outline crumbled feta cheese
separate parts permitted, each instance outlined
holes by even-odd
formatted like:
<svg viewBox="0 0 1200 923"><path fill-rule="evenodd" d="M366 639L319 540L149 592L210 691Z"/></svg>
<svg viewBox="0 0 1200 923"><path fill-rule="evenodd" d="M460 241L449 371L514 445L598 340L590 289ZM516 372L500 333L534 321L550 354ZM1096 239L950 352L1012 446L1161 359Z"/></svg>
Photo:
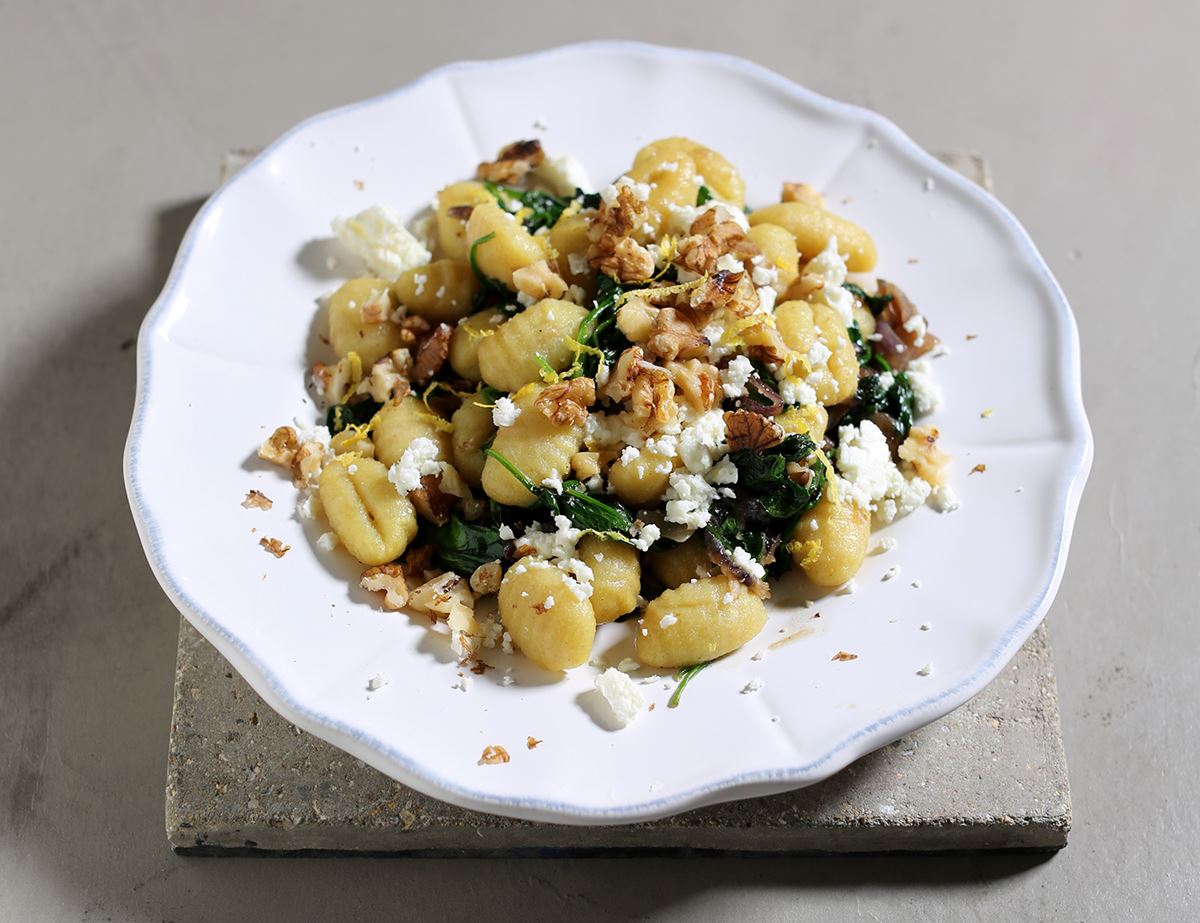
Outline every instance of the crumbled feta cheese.
<svg viewBox="0 0 1200 923"><path fill-rule="evenodd" d="M929 497L930 505L940 513L948 513L958 510L961 506L961 502L952 488L947 484L933 489Z"/></svg>
<svg viewBox="0 0 1200 923"><path fill-rule="evenodd" d="M735 565L755 578L760 580L764 578L766 573L765 568L752 556L748 550L739 546L734 548L732 552L731 557Z"/></svg>
<svg viewBox="0 0 1200 923"><path fill-rule="evenodd" d="M771 287L773 291L778 281L778 270L775 266L766 263L760 254L753 259L754 264L751 275L751 279L754 285L761 290L762 288Z"/></svg>
<svg viewBox="0 0 1200 923"><path fill-rule="evenodd" d="M895 548L898 543L894 537L886 536L880 540L879 544L872 550L872 554L882 554Z"/></svg>
<svg viewBox="0 0 1200 923"><path fill-rule="evenodd" d="M499 527L498 532L499 536L502 540L509 541L513 540L515 536L511 527L507 524L503 524Z"/></svg>
<svg viewBox="0 0 1200 923"><path fill-rule="evenodd" d="M411 442L402 455L389 469L388 478L400 494L404 495L421 487L421 476L440 474L442 470L442 463L438 462L439 447L435 441L427 437L418 437Z"/></svg>
<svg viewBox="0 0 1200 923"><path fill-rule="evenodd" d="M634 659L626 657L621 660L617 666L617 669L623 673L629 673L637 671L641 668L641 664Z"/></svg>
<svg viewBox="0 0 1200 923"><path fill-rule="evenodd" d="M764 681L758 678L752 678L742 689L740 694L749 694L760 690L764 685Z"/></svg>
<svg viewBox="0 0 1200 923"><path fill-rule="evenodd" d="M817 403L817 395L815 389L803 379L792 376L786 376L779 381L779 393L785 404L792 405L808 406Z"/></svg>
<svg viewBox="0 0 1200 923"><path fill-rule="evenodd" d="M630 677L618 669L610 667L595 678L594 686L608 707L609 713L608 718L613 729L622 729L637 717L644 705L644 699L640 691Z"/></svg>
<svg viewBox="0 0 1200 923"><path fill-rule="evenodd" d="M778 292L773 287L766 285L756 289L758 300L758 306L753 313L758 314L769 314L773 313Z"/></svg>
<svg viewBox="0 0 1200 923"><path fill-rule="evenodd" d="M933 671L933 663L927 663L916 671L917 675L922 677L929 676Z"/></svg>
<svg viewBox="0 0 1200 923"><path fill-rule="evenodd" d="M727 457L722 459L710 469L705 478L712 484L733 484L738 482L739 473L737 468L730 458Z"/></svg>
<svg viewBox="0 0 1200 923"><path fill-rule="evenodd" d="M852 578L836 591L836 595L853 595L858 589L856 581Z"/></svg>
<svg viewBox="0 0 1200 923"><path fill-rule="evenodd" d="M905 477L892 461L890 448L884 435L872 421L864 421L857 426L843 426L839 428L839 450L837 456L838 484L844 496L863 508L874 512L877 521L885 524L911 512L925 502L932 489L928 483L919 477Z"/></svg>
<svg viewBox="0 0 1200 923"><path fill-rule="evenodd" d="M512 676L507 674L502 676L500 681L500 685L506 687L511 685L515 682Z"/></svg>
<svg viewBox="0 0 1200 923"><path fill-rule="evenodd" d="M660 618L659 627L665 629L677 623L678 619L674 613L666 613Z"/></svg>
<svg viewBox="0 0 1200 923"><path fill-rule="evenodd" d="M522 291L518 291L516 297L517 302L523 307L527 308L538 302L538 299Z"/></svg>
<svg viewBox="0 0 1200 923"><path fill-rule="evenodd" d="M883 372L877 376L877 381L881 390L885 392L891 389L895 382L895 375L891 372Z"/></svg>
<svg viewBox="0 0 1200 923"><path fill-rule="evenodd" d="M832 351L822 341L817 340L809 350L805 358L808 364L813 371L828 368L828 361L832 355Z"/></svg>
<svg viewBox="0 0 1200 923"><path fill-rule="evenodd" d="M551 476L543 479L541 486L548 488L556 493L561 493L563 489L563 482L561 478L556 476Z"/></svg>
<svg viewBox="0 0 1200 923"><path fill-rule="evenodd" d="M504 631L502 638L502 651L506 654L513 654L514 650L512 637L508 631Z"/></svg>
<svg viewBox="0 0 1200 923"><path fill-rule="evenodd" d="M458 690L465 693L469 690L470 683L471 681L469 676L465 674L460 674L458 681L453 684L451 688Z"/></svg>
<svg viewBox="0 0 1200 923"><path fill-rule="evenodd" d="M600 190L600 196L603 203L609 205L615 202L621 189L626 187L630 188L637 199L644 202L648 200L650 192L649 184L636 182L626 175L622 175L615 183L607 185Z"/></svg>
<svg viewBox="0 0 1200 923"><path fill-rule="evenodd" d="M632 532L634 546L642 551L649 551L650 547L661 537L661 531L658 526L651 523L647 523L640 526L635 526Z"/></svg>
<svg viewBox="0 0 1200 923"><path fill-rule="evenodd" d="M943 399L942 389L935 379L931 363L926 358L921 358L910 363L906 371L907 376L912 387L914 399L914 410L917 416L923 416L934 412L941 406Z"/></svg>
<svg viewBox="0 0 1200 923"><path fill-rule="evenodd" d="M512 399L506 396L502 396L496 400L492 410L492 422L499 428L511 426L521 414L521 410Z"/></svg>
<svg viewBox="0 0 1200 923"><path fill-rule="evenodd" d="M831 236L828 240L826 248L805 266L805 273L819 275L823 282L819 295L823 302L840 314L847 325L853 321L853 296L843 286L847 277L846 261L838 251L837 236Z"/></svg>
<svg viewBox="0 0 1200 923"><path fill-rule="evenodd" d="M722 603L725 605L730 605L733 601L733 592L726 592L722 598Z"/></svg>
<svg viewBox="0 0 1200 923"><path fill-rule="evenodd" d="M678 454L688 471L694 474L705 474L720 456L726 454L725 437L726 431L723 412L719 407L700 414L690 425L684 427L678 438Z"/></svg>
<svg viewBox="0 0 1200 923"><path fill-rule="evenodd" d="M729 366L720 372L723 390L726 397L731 398L736 398L741 396L745 393L748 380L755 371L749 358L743 355L739 355L730 361Z"/></svg>
<svg viewBox="0 0 1200 923"><path fill-rule="evenodd" d="M910 585L912 588L919 589L924 585L920 579L914 579Z"/></svg>
<svg viewBox="0 0 1200 923"><path fill-rule="evenodd" d="M517 568L535 566L555 566L571 579L567 581L567 588L579 599L586 599L592 595L594 574L591 568L576 555L576 546L583 534L581 530L574 528L567 517L560 515L554 518L556 532L545 532L536 524L530 525L517 542L518 548L532 549L533 553L522 557L520 563L511 569L510 573L518 572Z"/></svg>
<svg viewBox="0 0 1200 923"><path fill-rule="evenodd" d="M917 334L912 345L915 347L920 347L924 345L927 328L927 322L924 316L920 314L915 314L903 323L903 329L908 332Z"/></svg>
<svg viewBox="0 0 1200 923"><path fill-rule="evenodd" d="M551 609L555 606L555 599L553 595L548 595L541 605L542 611L547 611Z"/></svg>
<svg viewBox="0 0 1200 923"><path fill-rule="evenodd" d="M763 653L761 650L756 652L749 658L753 661L759 661L763 660Z"/></svg>
<svg viewBox="0 0 1200 923"><path fill-rule="evenodd" d="M926 177L923 182L923 189L926 193L932 191L935 187L935 181L930 177Z"/></svg>
<svg viewBox="0 0 1200 923"><path fill-rule="evenodd" d="M331 552L339 546L340 540L337 534L331 531L326 531L319 536L316 544L322 551Z"/></svg>
<svg viewBox="0 0 1200 923"><path fill-rule="evenodd" d="M381 673L377 673L367 681L366 687L368 691L375 691L381 688L389 682L388 678Z"/></svg>
<svg viewBox="0 0 1200 923"><path fill-rule="evenodd" d="M891 580L900 575L900 567L897 565L893 565L884 573L881 579L884 582Z"/></svg>
<svg viewBox="0 0 1200 923"><path fill-rule="evenodd" d="M702 476L685 472L675 471L670 475L668 488L664 494L666 518L668 522L680 524L692 529L704 528L710 518L709 506L717 496L717 492Z"/></svg>
<svg viewBox="0 0 1200 923"><path fill-rule="evenodd" d="M924 631L928 631L932 629L932 624L928 622L924 622L919 626L919 630Z"/></svg>
<svg viewBox="0 0 1200 923"><path fill-rule="evenodd" d="M337 218L332 223L333 231L344 245L364 260L373 273L389 282L394 282L403 272L430 263L431 253L402 223L397 213L387 205L377 205L349 218Z"/></svg>
<svg viewBox="0 0 1200 923"><path fill-rule="evenodd" d="M415 295L419 296L423 294L425 285L428 279L427 274L421 273L414 273L413 278L416 287L414 291Z"/></svg>
<svg viewBox="0 0 1200 923"><path fill-rule="evenodd" d="M619 457L621 462L627 465L635 461L641 456L638 448L633 446L626 446L622 451Z"/></svg>
<svg viewBox="0 0 1200 923"><path fill-rule="evenodd" d="M720 256L716 263L716 270L734 273L739 273L744 271L743 263L731 254L725 253Z"/></svg>

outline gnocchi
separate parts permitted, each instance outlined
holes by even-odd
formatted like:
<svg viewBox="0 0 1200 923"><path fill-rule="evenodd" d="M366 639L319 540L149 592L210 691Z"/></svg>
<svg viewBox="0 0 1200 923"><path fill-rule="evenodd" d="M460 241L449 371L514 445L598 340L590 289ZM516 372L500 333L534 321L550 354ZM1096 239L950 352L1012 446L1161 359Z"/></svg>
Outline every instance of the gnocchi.
<svg viewBox="0 0 1200 923"><path fill-rule="evenodd" d="M739 648L762 631L775 574L792 567L813 587L845 587L864 564L871 533L931 499L947 510L951 462L938 427L918 418L936 411L939 394L930 362L938 342L917 307L893 283L849 280L877 265L876 245L866 230L827 209L821 190L785 176L781 202L747 209L744 177L724 155L687 137L668 137L643 145L624 174L592 191L571 157L547 161L539 141L514 141L468 179L442 187L421 228L427 244L379 261L397 272L349 279L327 298L329 353L313 366L313 383L327 403L323 426L278 427L258 452L290 475L306 516L325 522L344 551L366 568L360 582L389 608L410 607L446 624L459 663L516 652L547 671L574 670L593 659L598 636L632 639L638 663L654 671L699 666ZM409 239L393 211L376 209L379 241ZM474 604L495 592L496 618Z"/></svg>

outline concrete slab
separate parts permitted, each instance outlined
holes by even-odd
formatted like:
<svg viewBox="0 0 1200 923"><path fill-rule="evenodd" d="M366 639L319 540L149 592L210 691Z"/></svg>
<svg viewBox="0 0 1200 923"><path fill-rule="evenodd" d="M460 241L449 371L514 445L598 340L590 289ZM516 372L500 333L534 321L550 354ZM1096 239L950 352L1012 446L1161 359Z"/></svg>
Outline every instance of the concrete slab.
<svg viewBox="0 0 1200 923"><path fill-rule="evenodd" d="M414 791L292 725L269 708L214 649L186 621L181 623L167 781L167 833L176 852L206 855L261 853L318 854L567 855L656 851L758 853L1014 849L1051 850L1065 846L1072 816L1049 639L1044 625L986 691L951 715L861 760L822 784L782 795L729 803L650 823L584 828L520 821L459 809Z"/></svg>

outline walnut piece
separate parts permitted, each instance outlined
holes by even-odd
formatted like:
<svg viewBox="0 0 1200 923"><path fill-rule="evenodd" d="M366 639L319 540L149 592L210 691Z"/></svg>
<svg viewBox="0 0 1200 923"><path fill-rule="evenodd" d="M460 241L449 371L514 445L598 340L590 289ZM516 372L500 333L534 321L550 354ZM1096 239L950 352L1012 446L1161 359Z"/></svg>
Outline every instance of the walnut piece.
<svg viewBox="0 0 1200 923"><path fill-rule="evenodd" d="M274 504L265 494L258 490L254 489L249 491L241 504L246 509L270 510Z"/></svg>
<svg viewBox="0 0 1200 923"><path fill-rule="evenodd" d="M733 220L721 220L716 209L709 209L700 215L692 224L688 236L679 241L675 262L693 272L703 275L713 273L720 256L730 254L740 261L747 259L759 253L759 248L747 238L744 229Z"/></svg>
<svg viewBox="0 0 1200 923"><path fill-rule="evenodd" d="M912 464L918 476L935 486L945 485L951 456L936 445L941 433L935 426L914 426L898 451L899 458Z"/></svg>
<svg viewBox="0 0 1200 923"><path fill-rule="evenodd" d="M299 444L296 430L289 426L281 426L274 431L270 437L262 443L258 451L259 458L281 466L290 468L294 460Z"/></svg>
<svg viewBox="0 0 1200 923"><path fill-rule="evenodd" d="M263 537L259 542L262 547L277 558L281 558L290 550L290 546L283 544L279 539Z"/></svg>
<svg viewBox="0 0 1200 923"><path fill-rule="evenodd" d="M826 208L823 195L816 187L804 182L784 182L781 195L781 202L802 202L822 209Z"/></svg>
<svg viewBox="0 0 1200 923"><path fill-rule="evenodd" d="M361 321L365 324L375 324L382 323L388 320L393 309L391 301L391 291L387 288L373 289L364 301L360 310Z"/></svg>
<svg viewBox="0 0 1200 923"><path fill-rule="evenodd" d="M299 488L304 487L315 486L324 466L326 455L326 447L319 442L314 441L305 443L298 448L294 456L291 468L293 485Z"/></svg>
<svg viewBox="0 0 1200 923"><path fill-rule="evenodd" d="M842 662L846 662L854 660L858 658L858 654L856 654L840 650L830 659L833 661Z"/></svg>
<svg viewBox="0 0 1200 923"><path fill-rule="evenodd" d="M480 765L496 765L510 762L510 756L504 747L497 745L488 745L484 749L478 763Z"/></svg>
<svg viewBox="0 0 1200 923"><path fill-rule="evenodd" d="M594 379L581 377L549 385L543 389L534 402L536 407L549 419L558 426L582 425L587 421L588 409L596 400L596 391Z"/></svg>
<svg viewBox="0 0 1200 923"><path fill-rule="evenodd" d="M498 560L479 565L472 574L469 581L472 591L478 595L486 595L498 592L502 576L501 564Z"/></svg>
<svg viewBox="0 0 1200 923"><path fill-rule="evenodd" d="M710 341L698 331L693 324L673 308L661 308L653 320L650 336L645 347L649 352L667 360L697 358L708 354Z"/></svg>
<svg viewBox="0 0 1200 923"><path fill-rule="evenodd" d="M669 361L665 365L675 387L677 393L681 393L690 406L700 411L709 410L720 402L722 395L722 382L717 367L696 358L685 361Z"/></svg>
<svg viewBox="0 0 1200 923"><path fill-rule="evenodd" d="M453 329L447 324L441 322L419 346L413 366L413 381L423 384L432 379L444 366L448 356Z"/></svg>
<svg viewBox="0 0 1200 923"><path fill-rule="evenodd" d="M513 283L518 291L535 300L547 298L561 299L568 291L568 285L559 274L550 269L548 262L544 259L512 272Z"/></svg>
<svg viewBox="0 0 1200 923"><path fill-rule="evenodd" d="M520 183L530 171L540 165L546 157L539 140L521 140L509 144L500 151L495 161L480 163L477 168L477 178L503 184L513 184Z"/></svg>
<svg viewBox="0 0 1200 923"><path fill-rule="evenodd" d="M738 316L751 313L758 305L757 294L746 273L719 270L706 278L695 288L681 295L680 299L696 322L697 327L703 326L704 321L723 308Z"/></svg>
<svg viewBox="0 0 1200 923"><path fill-rule="evenodd" d="M467 656L476 650L484 634L474 615L474 597L471 592L467 578L451 572L445 572L413 590L409 595L408 604L411 609L434 617L445 616L450 632L452 651L459 657Z"/></svg>
<svg viewBox="0 0 1200 923"><path fill-rule="evenodd" d="M456 502L456 497L442 489L442 474L421 476L421 487L408 492L408 497L419 516L437 525L443 525L449 521L450 514Z"/></svg>
<svg viewBox="0 0 1200 923"><path fill-rule="evenodd" d="M618 189L617 196L610 202L602 202L597 217L590 226L588 233L590 243L586 255L590 265L625 282L646 281L653 275L655 267L653 258L649 251L635 240L633 235L641 231L646 222L648 211L647 203L639 198L631 186L625 184Z"/></svg>
<svg viewBox="0 0 1200 923"><path fill-rule="evenodd" d="M394 562L372 567L363 572L360 578L360 587L368 591L384 593L384 608L391 610L400 610L406 605L409 595L408 585L402 567Z"/></svg>
<svg viewBox="0 0 1200 923"><path fill-rule="evenodd" d="M645 360L643 348L635 346L627 348L621 355L604 391L609 398L619 403L625 402L628 410L623 416L627 425L636 426L647 434L654 432L664 424L677 418L678 409L674 396L674 385L667 370Z"/></svg>
<svg viewBox="0 0 1200 923"><path fill-rule="evenodd" d="M785 434L781 426L769 418L746 410L726 411L723 416L727 432L727 441L731 452L747 449L762 451L778 445L783 441Z"/></svg>
<svg viewBox="0 0 1200 923"><path fill-rule="evenodd" d="M375 362L356 390L356 394L365 395L379 403L386 403L393 398L399 400L408 394L410 390L409 382L413 364L411 350L401 347L382 357Z"/></svg>
<svg viewBox="0 0 1200 923"><path fill-rule="evenodd" d="M417 345L419 341L428 336L433 327L427 319L414 315L399 315L393 314L392 321L399 329L401 346L411 349Z"/></svg>
<svg viewBox="0 0 1200 923"><path fill-rule="evenodd" d="M536 748L543 741L532 736L527 736L527 740L526 743L527 749L532 750Z"/></svg>

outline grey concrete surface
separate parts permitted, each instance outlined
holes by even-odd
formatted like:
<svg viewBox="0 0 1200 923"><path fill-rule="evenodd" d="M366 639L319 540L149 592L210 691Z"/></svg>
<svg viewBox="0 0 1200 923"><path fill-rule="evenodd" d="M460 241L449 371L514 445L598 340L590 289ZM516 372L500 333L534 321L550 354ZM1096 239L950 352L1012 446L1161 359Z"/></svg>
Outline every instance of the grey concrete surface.
<svg viewBox="0 0 1200 923"><path fill-rule="evenodd" d="M870 755L821 784L776 796L729 803L647 823L582 827L524 822L457 808L414 791L303 731L270 710L221 655L187 622L181 624L167 772L167 833L176 850L207 856L229 855L230 851L428 853L450 856L701 850L746 853L820 853L995 849L1056 849L1066 845L1072 814L1047 626L1042 625L998 678L964 707Z"/></svg>
<svg viewBox="0 0 1200 923"><path fill-rule="evenodd" d="M1186 919L1200 901L1200 801L1196 800L1200 621L1193 616L1200 538L1195 469L1200 383L1200 321L1187 271L1200 243L1200 124L1195 120L1200 6L1184 3L826 4L552 5L345 3L302 12L289 3L12 2L0 3L0 122L5 129L0 175L0 484L0 919L152 920L523 917L699 919ZM309 113L390 88L447 59L498 55L593 37L642 37L745 54L821 91L885 111L929 149L964 146L989 152L999 195L1032 231L1081 320L1086 396L1097 439L1096 461L1062 590L1051 614L1074 805L1071 845L1051 859L1030 856L934 858L510 860L238 860L212 863L172 856L162 834L162 788L177 621L142 560L120 486L120 455L134 387L130 342L188 220L212 183L214 161L228 145L268 139Z"/></svg>

